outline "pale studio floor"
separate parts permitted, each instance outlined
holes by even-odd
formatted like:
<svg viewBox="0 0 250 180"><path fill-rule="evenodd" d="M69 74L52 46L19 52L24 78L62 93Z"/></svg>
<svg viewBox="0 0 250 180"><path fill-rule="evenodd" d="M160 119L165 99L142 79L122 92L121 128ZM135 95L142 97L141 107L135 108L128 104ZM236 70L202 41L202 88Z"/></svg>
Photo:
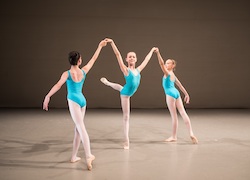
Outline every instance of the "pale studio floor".
<svg viewBox="0 0 250 180"><path fill-rule="evenodd" d="M73 129L74 127L67 109L51 109L48 113L38 109L0 109L0 180L43 180L47 179L58 180L162 180L170 179L177 180L250 180L250 109L232 110L195 110L191 109L187 110L191 120L195 134L199 140L199 144L195 145L191 144L186 128L181 118L179 120L178 143L164 143L163 140L169 136L171 131L171 120L167 109L150 110L144 110L132 109L130 125L130 133L131 145L130 150L123 150L122 146L123 140L123 131L121 113L120 109L111 110L107 109L100 110L88 109L86 115L85 122L91 141L92 153L96 156L91 173L87 170L82 145L79 154L83 158L79 163L69 163L72 147Z"/></svg>

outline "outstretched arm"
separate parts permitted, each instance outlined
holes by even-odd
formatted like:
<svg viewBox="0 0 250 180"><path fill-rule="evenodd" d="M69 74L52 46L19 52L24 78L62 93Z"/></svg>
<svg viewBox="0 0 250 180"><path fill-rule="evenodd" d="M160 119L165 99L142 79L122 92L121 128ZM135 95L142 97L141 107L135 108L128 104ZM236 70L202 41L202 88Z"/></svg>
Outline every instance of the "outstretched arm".
<svg viewBox="0 0 250 180"><path fill-rule="evenodd" d="M167 69L164 64L164 60L163 59L158 48L157 48L155 52L156 52L159 63L160 66L162 70L165 75L168 75L169 73Z"/></svg>
<svg viewBox="0 0 250 180"><path fill-rule="evenodd" d="M102 40L99 44L94 54L87 64L82 68L86 74L88 73L91 68L92 68L100 53L102 48L105 46L106 46L107 42L106 40Z"/></svg>
<svg viewBox="0 0 250 180"><path fill-rule="evenodd" d="M127 74L128 72L127 66L124 64L122 57L116 45L112 39L106 38L107 41L110 42L112 48L115 54L118 61L119 66L121 70L123 73L123 74Z"/></svg>
<svg viewBox="0 0 250 180"><path fill-rule="evenodd" d="M177 76L175 82L176 84L183 93L185 95L184 99L184 103L185 101L188 105L190 101L189 93L188 95L188 93L184 87L178 79Z"/></svg>
<svg viewBox="0 0 250 180"><path fill-rule="evenodd" d="M43 109L47 111L48 111L48 106L50 99L50 97L56 93L62 86L66 81L68 77L67 71L65 71L61 76L60 80L53 86L49 92L45 97L43 103Z"/></svg>
<svg viewBox="0 0 250 180"><path fill-rule="evenodd" d="M138 68L137 69L141 72L146 66L151 58L153 53L157 48L153 47L147 55L144 60L141 64L142 65L138 66Z"/></svg>

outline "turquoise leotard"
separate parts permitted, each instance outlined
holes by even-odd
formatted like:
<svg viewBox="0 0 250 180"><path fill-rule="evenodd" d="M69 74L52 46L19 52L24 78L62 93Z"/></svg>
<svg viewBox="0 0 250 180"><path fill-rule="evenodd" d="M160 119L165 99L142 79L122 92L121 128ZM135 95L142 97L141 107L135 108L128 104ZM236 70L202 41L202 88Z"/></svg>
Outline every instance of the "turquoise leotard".
<svg viewBox="0 0 250 180"><path fill-rule="evenodd" d="M162 81L162 85L164 89L165 94L170 96L176 99L178 99L180 97L180 93L179 92L175 87L175 81L171 81L170 76L169 74L167 77L164 77L163 75Z"/></svg>
<svg viewBox="0 0 250 180"><path fill-rule="evenodd" d="M136 76L129 68L128 70L128 75L124 77L126 81L126 83L120 93L122 95L128 96L132 96L137 90L140 83L141 76L139 71L137 70L139 69L135 69L139 72L138 73Z"/></svg>
<svg viewBox="0 0 250 180"><path fill-rule="evenodd" d="M86 106L86 100L83 94L82 93L82 88L86 77L86 73L82 70L84 76L80 82L76 82L74 81L73 80L71 76L70 71L68 71L68 78L66 82L67 86L67 92L68 90L67 98L75 102L81 106L79 107L83 107Z"/></svg>

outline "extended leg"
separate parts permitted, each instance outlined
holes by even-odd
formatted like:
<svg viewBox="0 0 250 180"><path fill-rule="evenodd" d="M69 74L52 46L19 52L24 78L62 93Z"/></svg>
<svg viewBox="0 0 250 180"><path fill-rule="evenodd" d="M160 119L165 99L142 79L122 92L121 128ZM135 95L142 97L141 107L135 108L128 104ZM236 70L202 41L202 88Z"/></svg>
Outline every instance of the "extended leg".
<svg viewBox="0 0 250 180"><path fill-rule="evenodd" d="M121 84L110 82L105 78L104 77L100 79L102 83L113 88L114 89L120 92L122 90L123 86L119 85Z"/></svg>

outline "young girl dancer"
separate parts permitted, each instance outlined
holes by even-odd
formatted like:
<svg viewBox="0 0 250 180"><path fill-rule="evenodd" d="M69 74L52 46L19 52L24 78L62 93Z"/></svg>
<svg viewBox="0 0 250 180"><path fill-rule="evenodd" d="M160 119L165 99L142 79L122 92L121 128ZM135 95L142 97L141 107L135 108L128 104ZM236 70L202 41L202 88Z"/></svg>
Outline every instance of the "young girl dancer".
<svg viewBox="0 0 250 180"><path fill-rule="evenodd" d="M48 106L51 96L57 92L66 81L67 87L67 93L68 91L67 97L69 108L70 113L73 120L75 124L75 133L73 143L73 150L71 160L72 163L79 161L81 158L77 156L78 150L80 145L80 141L82 141L85 153L87 164L88 170L92 170L92 162L95 158L95 156L91 154L89 137L84 124L84 119L86 107L86 99L82 93L82 89L84 81L85 81L86 75L92 67L97 59L102 48L102 47L106 46L107 42L106 40L102 40L100 43L93 56L90 60L85 66L80 69L79 67L82 63L82 58L79 52L73 51L69 53L69 61L71 66L70 70L64 72L61 76L60 80L53 86L49 92L45 97L43 104L43 109L48 111Z"/></svg>
<svg viewBox="0 0 250 180"><path fill-rule="evenodd" d="M117 47L112 39L111 39L106 38L107 42L111 42L110 43L118 61L121 70L124 75L124 76L126 83L124 86L120 86L122 85L116 83L110 82L105 78L101 78L101 82L108 86L109 86L116 90L120 92L121 103L123 114L124 134L125 136L124 149L129 149L129 129L130 107L130 97L136 92L138 87L140 83L140 79L141 77L140 72L145 68L149 61L155 49L156 48L152 48L141 64L141 65L136 68L135 66L137 61L136 53L134 52L129 52L127 55L126 60L128 64L128 66L125 65L123 61L122 57Z"/></svg>
<svg viewBox="0 0 250 180"><path fill-rule="evenodd" d="M176 109L179 109L178 110L184 121L189 131L190 136L193 143L195 144L199 143L197 139L194 135L189 117L186 112L179 92L175 87L175 83L184 94L185 95L184 100L187 103L189 103L190 98L187 92L173 72L176 66L176 61L172 59L168 59L165 64L161 55L158 48L157 48L155 52L156 52L160 66L164 74L162 81L162 84L166 95L166 99L167 105L171 115L172 121L172 136L165 140L167 142L175 142L178 140L177 139L178 118Z"/></svg>

